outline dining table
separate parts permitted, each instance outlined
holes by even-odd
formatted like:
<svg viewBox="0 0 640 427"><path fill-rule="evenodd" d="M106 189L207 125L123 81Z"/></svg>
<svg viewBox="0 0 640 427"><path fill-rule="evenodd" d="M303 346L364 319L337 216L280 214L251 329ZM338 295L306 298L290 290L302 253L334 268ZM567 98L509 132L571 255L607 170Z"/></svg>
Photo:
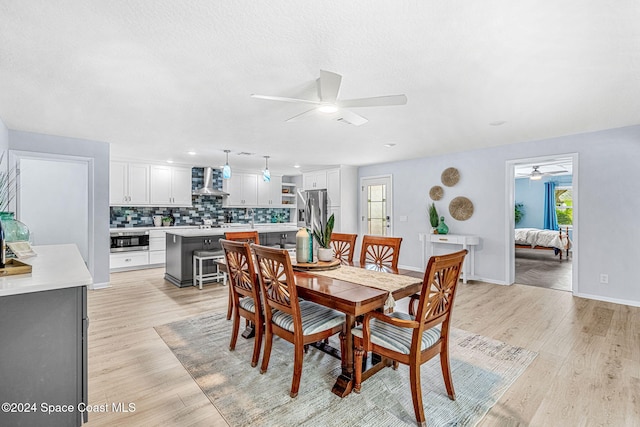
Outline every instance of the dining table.
<svg viewBox="0 0 640 427"><path fill-rule="evenodd" d="M344 352L323 343L317 343L317 348L341 360L341 372L332 388L332 392L341 397L347 396L352 390L354 383L354 351L352 329L356 324L356 319L369 312L379 310L392 311L393 302L420 292L422 285L422 273L403 269L393 269L372 264L361 265L357 262L349 263L343 262L339 268L331 270L319 269L297 269L295 257L291 257L295 275L298 297L336 310L345 314L345 324L339 338L343 341ZM362 382L387 365L385 360L372 355L364 361L367 365L363 371ZM223 259L217 262L223 271L227 271Z"/></svg>

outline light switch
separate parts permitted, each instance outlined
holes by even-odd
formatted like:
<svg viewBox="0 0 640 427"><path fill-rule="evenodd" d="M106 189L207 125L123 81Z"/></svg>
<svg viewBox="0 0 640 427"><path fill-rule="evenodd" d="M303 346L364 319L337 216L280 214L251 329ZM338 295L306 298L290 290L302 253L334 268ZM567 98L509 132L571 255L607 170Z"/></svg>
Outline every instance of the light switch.
<svg viewBox="0 0 640 427"><path fill-rule="evenodd" d="M408 221L408 217L406 216L399 216L399 221L402 222L406 222Z"/></svg>

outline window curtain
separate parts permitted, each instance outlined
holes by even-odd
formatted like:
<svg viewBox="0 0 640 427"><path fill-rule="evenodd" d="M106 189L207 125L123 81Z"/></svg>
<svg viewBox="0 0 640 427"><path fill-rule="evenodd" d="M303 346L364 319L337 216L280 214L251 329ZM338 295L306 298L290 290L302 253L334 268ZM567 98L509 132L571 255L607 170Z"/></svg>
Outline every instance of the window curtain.
<svg viewBox="0 0 640 427"><path fill-rule="evenodd" d="M552 181L544 182L545 187L544 210L544 229L555 230L559 230L556 211L555 206L555 191L556 183Z"/></svg>

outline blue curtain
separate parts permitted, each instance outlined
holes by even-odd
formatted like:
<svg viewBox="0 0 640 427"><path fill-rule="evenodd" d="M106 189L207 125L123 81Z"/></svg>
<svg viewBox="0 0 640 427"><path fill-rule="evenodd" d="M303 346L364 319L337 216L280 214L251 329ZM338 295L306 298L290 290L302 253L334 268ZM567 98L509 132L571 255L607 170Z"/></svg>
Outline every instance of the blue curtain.
<svg viewBox="0 0 640 427"><path fill-rule="evenodd" d="M559 230L556 211L555 206L555 182L549 181L544 183L545 187L544 210L544 229L555 230Z"/></svg>

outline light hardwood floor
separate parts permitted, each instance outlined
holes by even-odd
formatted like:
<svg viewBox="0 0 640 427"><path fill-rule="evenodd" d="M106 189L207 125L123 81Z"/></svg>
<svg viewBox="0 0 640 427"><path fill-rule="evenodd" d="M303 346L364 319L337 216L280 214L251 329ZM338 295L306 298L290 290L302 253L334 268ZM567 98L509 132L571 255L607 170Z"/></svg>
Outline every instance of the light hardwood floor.
<svg viewBox="0 0 640 427"><path fill-rule="evenodd" d="M503 286L472 282L460 285L453 315L454 326L538 352L538 357L482 420L479 426L640 426L640 308L576 298L567 292L521 285ZM135 413L91 413L88 426L141 425L185 426L223 426L228 425L154 330L155 326L213 311L226 312L227 288L216 284L208 285L201 291L192 287L180 289L163 280L163 268L111 274L111 288L89 292L89 404L96 405L118 402L135 403ZM216 351L229 351L226 347Z"/></svg>

